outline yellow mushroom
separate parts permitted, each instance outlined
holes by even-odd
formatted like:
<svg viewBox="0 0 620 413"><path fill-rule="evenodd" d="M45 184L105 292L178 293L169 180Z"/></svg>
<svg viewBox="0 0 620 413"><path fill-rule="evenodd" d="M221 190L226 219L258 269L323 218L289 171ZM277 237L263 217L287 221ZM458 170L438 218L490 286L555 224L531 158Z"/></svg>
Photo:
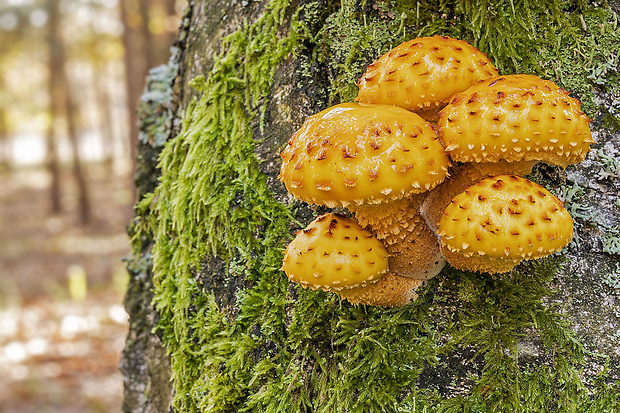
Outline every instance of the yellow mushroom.
<svg viewBox="0 0 620 413"><path fill-rule="evenodd" d="M282 268L290 280L308 288L329 291L337 291L347 288L360 287L378 281L388 270L388 254L382 243L375 238L372 233L360 227L355 220L334 214L330 213L320 216L310 223L307 228L298 232L296 237L285 250Z"/></svg>
<svg viewBox="0 0 620 413"><path fill-rule="evenodd" d="M497 273L509 272L522 260L536 259L561 250L572 240L574 222L560 200L543 187L526 179L512 175L500 175L484 179L457 195L450 203L443 213L438 230L442 251L448 262L456 268L463 270Z"/></svg>
<svg viewBox="0 0 620 413"><path fill-rule="evenodd" d="M435 189L426 199L421 211L431 228L435 229L441 213L452 197L474 182L486 177L501 174L525 175L531 172L533 166L540 161L562 167L583 161L593 140L589 128L590 119L581 111L579 102L552 82L530 75L511 75L483 81L454 96L448 105L441 111L437 127L438 136L443 143L452 161L465 163L450 170L452 178Z"/></svg>
<svg viewBox="0 0 620 413"><path fill-rule="evenodd" d="M360 227L354 219L329 213L320 216L301 231L286 249L282 267L290 280L308 288L334 292L351 303L387 307L404 306L417 298L417 289L424 281L399 276L388 272L388 254L382 244L368 231Z"/></svg>
<svg viewBox="0 0 620 413"><path fill-rule="evenodd" d="M401 44L383 55L369 66L358 82L359 91L356 101L365 103L386 104L399 106L412 111L434 117L434 112L446 104L452 95L462 91L479 81L497 76L498 72L486 55L464 41L442 36L415 38Z"/></svg>
<svg viewBox="0 0 620 413"><path fill-rule="evenodd" d="M580 102L552 82L530 75L507 75L481 82L454 96L448 105L440 113L440 118L437 126L438 134L452 160L459 162L471 162L488 163L503 160L510 162L529 161L543 161L563 167L583 161L593 140L589 128L590 119L580 110Z"/></svg>
<svg viewBox="0 0 620 413"><path fill-rule="evenodd" d="M449 160L432 127L416 114L397 107L385 105L367 105L355 103L344 103L329 108L308 118L299 130L295 132L281 154L282 165L279 177L293 196L311 204L350 207L383 203L404 198L409 195L427 191L442 182L446 176Z"/></svg>

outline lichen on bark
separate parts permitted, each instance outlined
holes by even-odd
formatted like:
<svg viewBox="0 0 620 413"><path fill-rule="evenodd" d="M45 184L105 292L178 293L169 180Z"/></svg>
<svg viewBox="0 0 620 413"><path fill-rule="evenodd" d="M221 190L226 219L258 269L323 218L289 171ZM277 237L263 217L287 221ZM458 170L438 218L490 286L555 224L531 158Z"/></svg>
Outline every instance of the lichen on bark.
<svg viewBox="0 0 620 413"><path fill-rule="evenodd" d="M180 411L327 411L602 411L620 407L615 366L619 358L606 346L591 349L605 353L610 370L600 373L606 359L588 352L583 343L584 330L574 330L563 315L575 315L566 301L568 288L574 263L582 263L588 252L577 246L568 252L572 260L559 266L557 259L519 266L519 270L502 279L447 269L430 283L416 303L396 309L351 306L329 293L306 290L289 284L279 269L284 246L293 230L310 221L318 212L291 200L277 179L279 150L305 117L329 105L354 98L354 81L368 63L399 42L420 35L447 34L467 40L480 47L505 73L528 72L552 78L579 95L592 117L599 114L592 73L600 77L609 56L617 56L619 33L613 12L606 7L556 1L527 1L517 8L509 1L406 2L298 2L275 0L268 4L213 10L208 1L192 3L195 33L186 48L196 51L211 32L222 44L221 52L197 57L186 53L183 80L203 71L191 84L195 91L184 94L183 130L166 145L159 164L162 174L158 188L142 202L152 208L151 230L155 231L154 260L155 303L161 317L157 328L170 355L175 389L174 407ZM562 170L538 168L536 178L549 184L574 180L579 167L570 169L567 177ZM238 31L220 30L205 12L237 19ZM602 76L607 95L619 92L609 81L618 74L609 68ZM603 128L599 131L600 146L618 138ZM592 302L601 297L597 289L588 289ZM602 253L595 258L605 263L615 259ZM605 312L607 323L618 323ZM611 224L618 224L617 214L612 214Z"/></svg>

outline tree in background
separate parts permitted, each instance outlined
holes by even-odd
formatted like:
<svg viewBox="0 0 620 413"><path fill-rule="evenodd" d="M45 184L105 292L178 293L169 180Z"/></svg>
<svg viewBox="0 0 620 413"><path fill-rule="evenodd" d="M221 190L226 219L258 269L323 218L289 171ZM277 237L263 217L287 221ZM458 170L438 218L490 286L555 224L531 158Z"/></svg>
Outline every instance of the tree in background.
<svg viewBox="0 0 620 413"><path fill-rule="evenodd" d="M156 1L140 0L121 0L119 3L121 19L124 27L122 39L125 52L124 57L127 107L130 108L129 117L131 159L136 160L137 156L138 134L137 125L138 121L136 109L144 87L144 83L148 70L167 61L169 48L176 37L176 26L169 24L170 20L177 21L177 2L173 0L160 0Z"/></svg>
<svg viewBox="0 0 620 413"><path fill-rule="evenodd" d="M35 142L45 142L45 164L50 176L50 210L57 214L62 208L64 167L69 164L77 194L79 223L88 223L92 214L88 193L88 170L92 161L104 161L110 169L121 158L134 159L137 136L135 111L148 69L168 60L171 35L177 28L169 24L169 19L176 19L176 1L160 0L147 2L135 0L122 1L98 0L75 2L64 0L36 0L31 2L0 5L0 138L0 164L4 170L13 164L11 142L24 139L24 135L39 137ZM25 68L18 66L24 61L33 62Z"/></svg>

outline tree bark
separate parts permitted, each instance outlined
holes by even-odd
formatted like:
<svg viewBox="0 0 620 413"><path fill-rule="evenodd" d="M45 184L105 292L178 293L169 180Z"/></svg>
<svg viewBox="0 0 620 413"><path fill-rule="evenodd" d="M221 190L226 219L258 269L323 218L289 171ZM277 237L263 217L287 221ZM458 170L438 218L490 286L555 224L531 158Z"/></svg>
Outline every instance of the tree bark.
<svg viewBox="0 0 620 413"><path fill-rule="evenodd" d="M216 1L198 0L190 2L169 68L172 77L152 76L147 90L151 111L144 114L137 181L140 201L130 232L134 241L129 267L132 275L127 300L131 329L121 365L125 379L125 411L228 411L323 411L538 411L600 411L620 404L614 381L620 377L618 294L620 279L618 234L620 181L608 175L620 153L617 135L602 123L604 112L612 112L617 89L594 90L599 105L591 127L598 142L584 163L564 170L540 165L532 177L565 198L576 222L577 242L564 255L567 261L524 266L505 280L446 269L427 286L417 302L397 311L351 306L328 293L313 292L288 284L277 259L288 238L277 226L281 223L290 234L325 210L292 203L278 178L280 150L309 115L355 96L355 80L372 61L389 48L421 32L432 36L432 24L484 47L490 58L534 72L528 48L515 37L494 40L468 29L500 17L485 8L479 21L459 1L445 7L426 1L409 10L404 2L293 2L285 8L276 0L268 7L254 2L224 5ZM251 67L269 53L279 53L280 48L269 49L269 13L277 13L275 34L281 40L294 30L295 52L282 53L271 72L268 66ZM543 18L556 2L527 11ZM236 153L235 146L245 136L241 128L252 135ZM506 46L515 53L509 60L497 50ZM156 160L161 150L163 170L158 170ZM154 95L164 84L171 93ZM571 10L591 17L594 10ZM225 108L222 117L209 108ZM266 75L268 87L256 80ZM526 319L514 327L509 320ZM560 13L556 24L567 24ZM173 376L173 388L163 385ZM162 147L161 135L170 142Z"/></svg>

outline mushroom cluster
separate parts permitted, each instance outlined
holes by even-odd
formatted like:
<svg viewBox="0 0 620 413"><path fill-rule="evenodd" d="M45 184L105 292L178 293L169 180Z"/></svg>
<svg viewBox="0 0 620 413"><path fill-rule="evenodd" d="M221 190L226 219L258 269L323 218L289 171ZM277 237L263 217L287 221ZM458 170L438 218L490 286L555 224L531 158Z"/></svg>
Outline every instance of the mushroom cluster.
<svg viewBox="0 0 620 413"><path fill-rule="evenodd" d="M389 307L407 304L417 297L416 290L428 279L438 274L447 262L458 269L496 273L508 272L522 260L541 257L562 249L572 240L573 222L561 201L542 187L522 177L541 161L564 167L584 160L592 140L588 125L590 121L581 111L579 102L553 83L530 75L501 76L485 54L463 41L440 36L415 39L401 44L372 63L358 82L359 92L355 102L336 105L308 118L283 149L280 178L294 197L310 204L348 209L355 218L332 214L320 215L286 247L282 268L290 280L309 288L335 292L350 302Z"/></svg>

